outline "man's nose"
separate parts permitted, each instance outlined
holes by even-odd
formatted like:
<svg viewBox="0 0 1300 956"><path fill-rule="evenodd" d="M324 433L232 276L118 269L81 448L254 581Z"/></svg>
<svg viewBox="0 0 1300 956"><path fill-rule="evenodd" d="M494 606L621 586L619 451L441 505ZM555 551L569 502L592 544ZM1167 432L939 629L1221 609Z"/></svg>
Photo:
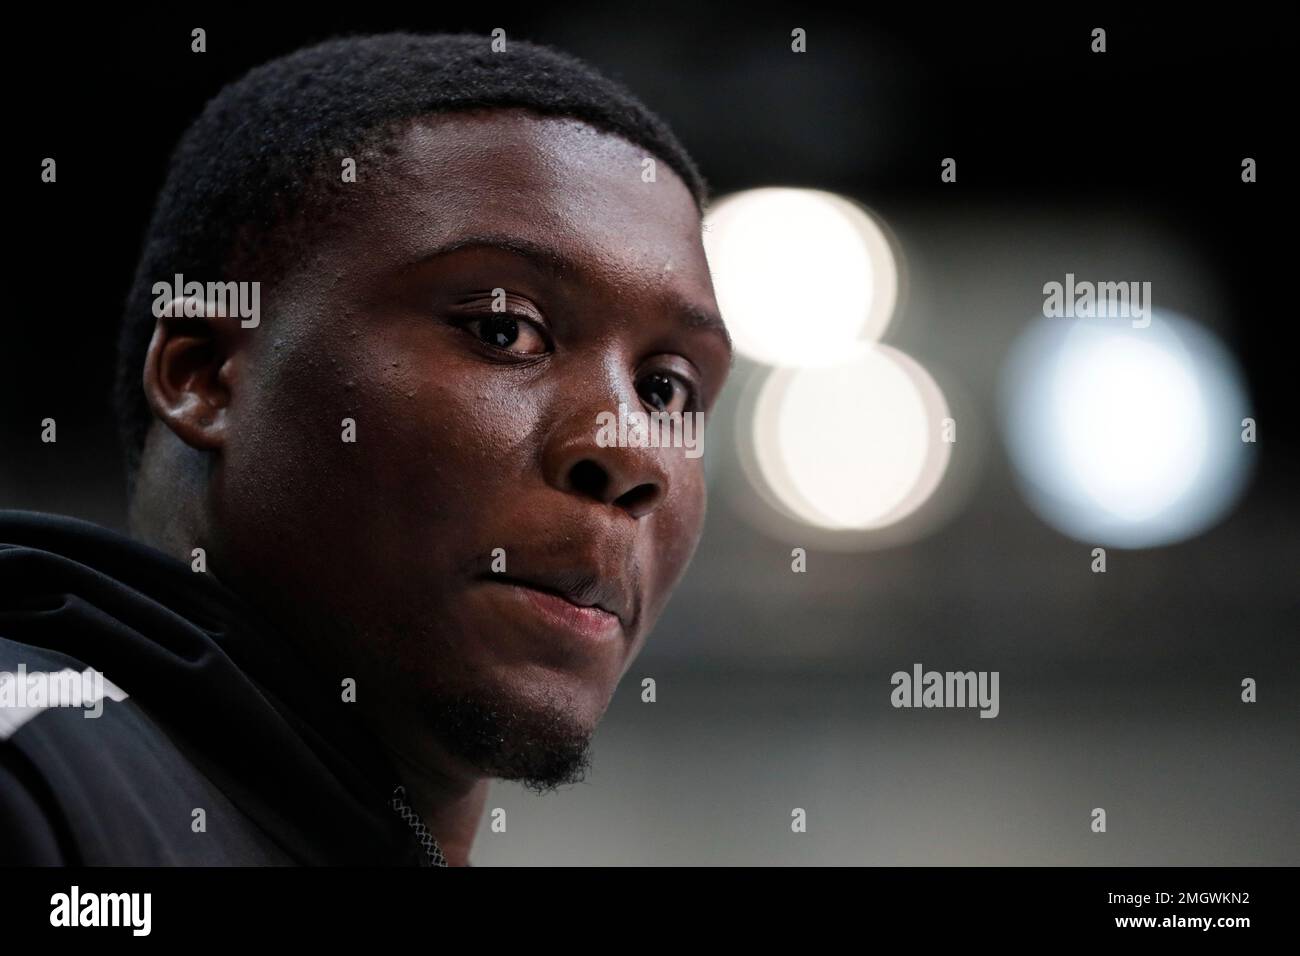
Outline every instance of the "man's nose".
<svg viewBox="0 0 1300 956"><path fill-rule="evenodd" d="M630 394L614 394L612 405L587 401L582 411L574 411L562 427L551 435L543 458L546 481L557 489L618 508L635 518L647 517L666 499L670 486L669 469L665 467L664 450L656 447L627 447L600 442L600 412L606 412L618 417L620 401L630 411L644 412L642 401L632 388Z"/></svg>

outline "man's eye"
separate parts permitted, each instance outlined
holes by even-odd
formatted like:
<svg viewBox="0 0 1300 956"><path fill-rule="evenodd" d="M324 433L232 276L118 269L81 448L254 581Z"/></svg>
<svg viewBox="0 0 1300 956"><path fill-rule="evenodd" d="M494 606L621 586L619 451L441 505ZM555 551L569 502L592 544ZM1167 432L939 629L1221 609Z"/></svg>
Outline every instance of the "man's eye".
<svg viewBox="0 0 1300 956"><path fill-rule="evenodd" d="M546 340L535 324L529 320L505 314L495 314L476 318L465 323L465 327L481 341L495 348L514 353L530 355L545 353L548 349Z"/></svg>
<svg viewBox="0 0 1300 956"><path fill-rule="evenodd" d="M637 383L637 390L642 399L652 410L670 413L687 411L692 402L693 395L691 388L681 381L678 376L661 372L656 372L645 376Z"/></svg>

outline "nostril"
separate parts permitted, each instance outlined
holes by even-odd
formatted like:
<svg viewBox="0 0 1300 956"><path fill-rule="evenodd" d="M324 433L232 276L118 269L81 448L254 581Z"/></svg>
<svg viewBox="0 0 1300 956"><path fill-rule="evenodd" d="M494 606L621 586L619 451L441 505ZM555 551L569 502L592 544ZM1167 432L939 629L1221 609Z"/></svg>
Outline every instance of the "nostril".
<svg viewBox="0 0 1300 956"><path fill-rule="evenodd" d="M609 483L609 475L600 465L588 458L575 463L570 470L569 479L574 490L582 494L604 501Z"/></svg>
<svg viewBox="0 0 1300 956"><path fill-rule="evenodd" d="M651 483L643 483L633 488L616 499L614 504L619 507L634 515L639 515L655 502L659 493L659 487Z"/></svg>

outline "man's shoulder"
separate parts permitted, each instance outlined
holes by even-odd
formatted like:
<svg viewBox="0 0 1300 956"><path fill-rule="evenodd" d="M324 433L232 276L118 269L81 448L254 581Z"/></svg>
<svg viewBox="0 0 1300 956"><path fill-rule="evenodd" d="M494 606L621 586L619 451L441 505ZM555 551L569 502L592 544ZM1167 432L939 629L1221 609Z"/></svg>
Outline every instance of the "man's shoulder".
<svg viewBox="0 0 1300 956"><path fill-rule="evenodd" d="M92 668L67 655L0 637L0 789L0 828L8 833L0 843L14 848L18 862L105 865L150 865L290 862L198 767L187 748L124 688L117 687Z"/></svg>
<svg viewBox="0 0 1300 956"><path fill-rule="evenodd" d="M0 855L23 842L4 830L26 825L28 854L44 861L53 853L70 862L121 864L407 863L417 847L386 801L397 773L361 718L340 701L333 684L234 593L188 564L120 535L74 519L9 513L0 517L0 673L8 675L0 689L0 756L5 761L11 798L0 794Z"/></svg>

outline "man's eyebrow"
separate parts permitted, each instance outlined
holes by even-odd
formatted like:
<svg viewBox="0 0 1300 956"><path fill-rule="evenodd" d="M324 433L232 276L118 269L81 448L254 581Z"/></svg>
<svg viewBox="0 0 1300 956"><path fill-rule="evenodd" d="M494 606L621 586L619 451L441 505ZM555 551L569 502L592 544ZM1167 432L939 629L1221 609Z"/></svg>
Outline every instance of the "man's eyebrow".
<svg viewBox="0 0 1300 956"><path fill-rule="evenodd" d="M483 234L456 238L420 256L419 263L423 263L467 249L496 249L524 258L556 278L569 279L586 271L580 262L546 245L519 236L503 234ZM729 359L734 363L734 346L725 322L718 313L674 299L672 308L687 328L707 331L720 336L727 350Z"/></svg>
<svg viewBox="0 0 1300 956"><path fill-rule="evenodd" d="M583 271L581 263L546 245L518 236L502 234L483 234L456 238L422 254L414 265L418 265L468 249L494 249L506 252L528 260L536 266L558 278L568 278Z"/></svg>
<svg viewBox="0 0 1300 956"><path fill-rule="evenodd" d="M734 349L732 340L725 322L718 313L708 310L702 310L695 306L688 303L680 303L675 306L675 310L682 318L687 328L698 329L714 333L721 338L727 350L729 362L734 365Z"/></svg>

